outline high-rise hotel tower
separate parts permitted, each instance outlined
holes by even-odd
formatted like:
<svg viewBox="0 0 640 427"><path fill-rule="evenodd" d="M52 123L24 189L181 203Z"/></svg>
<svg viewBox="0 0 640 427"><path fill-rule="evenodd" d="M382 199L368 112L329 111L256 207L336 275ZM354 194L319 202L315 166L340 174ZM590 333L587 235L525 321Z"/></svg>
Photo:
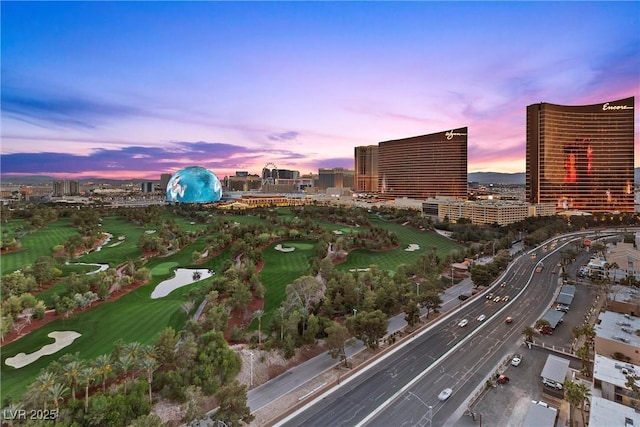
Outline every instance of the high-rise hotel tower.
<svg viewBox="0 0 640 427"><path fill-rule="evenodd" d="M378 145L370 145L368 146L359 146L355 147L355 190L361 192L378 192Z"/></svg>
<svg viewBox="0 0 640 427"><path fill-rule="evenodd" d="M568 210L580 210L590 212L634 212L634 97L591 105L567 106L544 103L535 104L527 106L526 153L526 189L527 201L531 203L555 203L557 211Z"/></svg>
<svg viewBox="0 0 640 427"><path fill-rule="evenodd" d="M382 142L378 143L378 191L382 197L386 196L395 198L404 197L420 199L442 196L466 198L467 194L467 127L431 134Z"/></svg>

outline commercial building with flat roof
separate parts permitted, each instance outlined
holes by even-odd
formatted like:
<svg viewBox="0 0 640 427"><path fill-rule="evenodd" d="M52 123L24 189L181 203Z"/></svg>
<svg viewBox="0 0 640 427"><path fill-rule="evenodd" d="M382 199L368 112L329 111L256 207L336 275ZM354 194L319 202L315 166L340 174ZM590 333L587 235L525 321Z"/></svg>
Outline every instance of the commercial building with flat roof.
<svg viewBox="0 0 640 427"><path fill-rule="evenodd" d="M354 186L354 177L355 173L354 170L338 167L334 168L320 168L318 171L318 179L317 188L323 191L332 187L352 189Z"/></svg>
<svg viewBox="0 0 640 427"><path fill-rule="evenodd" d="M535 205L519 201L499 200L464 201L448 198L427 199L423 204L424 213L431 216L435 212L440 220L447 218L451 221L455 221L461 219L468 219L474 224L492 224L505 225L524 220L528 217L541 216L551 216L555 215L555 207L551 204L539 204Z"/></svg>
<svg viewBox="0 0 640 427"><path fill-rule="evenodd" d="M640 330L640 318L626 314L621 314L609 311L601 312L598 318L598 322L595 326L595 331L596 335L594 339L595 349L595 353L606 355L620 353L626 357L629 363L640 365L640 336L636 335L635 331Z"/></svg>
<svg viewBox="0 0 640 427"><path fill-rule="evenodd" d="M532 203L554 203L557 210L581 210L589 212L634 212L634 97L590 105L569 106L546 103L533 104L527 107L526 147L526 188L527 200Z"/></svg>
<svg viewBox="0 0 640 427"><path fill-rule="evenodd" d="M634 409L606 399L596 396L592 396L590 400L590 405L588 425L593 426L609 426L632 427L640 425L640 414Z"/></svg>
<svg viewBox="0 0 640 427"><path fill-rule="evenodd" d="M405 197L417 199L425 199L438 196L449 196L467 198L467 126L437 133L395 140L386 141L378 143L378 189L382 197L394 198Z"/></svg>
<svg viewBox="0 0 640 427"><path fill-rule="evenodd" d="M598 390L602 398L630 407L637 407L640 403L640 399L634 396L633 390L627 384L628 376L635 376L640 375L640 366L625 362L618 361L595 353L593 369L593 383L596 390Z"/></svg>

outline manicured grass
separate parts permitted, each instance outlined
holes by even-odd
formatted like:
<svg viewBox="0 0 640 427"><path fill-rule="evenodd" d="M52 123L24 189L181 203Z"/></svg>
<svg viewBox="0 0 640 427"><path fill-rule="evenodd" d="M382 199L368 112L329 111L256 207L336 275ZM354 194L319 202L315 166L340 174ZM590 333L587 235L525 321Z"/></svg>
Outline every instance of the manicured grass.
<svg viewBox="0 0 640 427"><path fill-rule="evenodd" d="M76 229L70 225L70 219L63 218L47 224L42 228L32 232L28 232L21 238L22 248L20 251L3 254L0 271L2 275L15 271L27 265L33 264L37 258L44 256L53 256L54 252L53 248L57 245L62 244L70 237L77 234ZM14 221L9 221L10 224Z"/></svg>
<svg viewBox="0 0 640 427"><path fill-rule="evenodd" d="M147 229L151 230L156 228L152 226L146 227L142 227L131 222L122 217L104 217L102 223L102 231L113 235L110 241L104 245L99 251L94 251L81 257L75 259L71 262L102 263L107 263L112 267L119 265L128 260L133 260L138 259L141 255L141 250L136 246L140 237Z"/></svg>
<svg viewBox="0 0 640 427"><path fill-rule="evenodd" d="M343 270L363 268L367 268L371 265L376 265L381 269L395 272L398 266L403 264L408 265L413 263L428 251L435 247L438 255L442 257L448 254L452 251L460 249L460 246L454 242L434 232L426 231L421 231L408 228L396 223L382 220L375 216L371 216L371 221L375 225L393 232L397 234L401 243L399 248L385 251L356 250L351 252L345 262L336 267ZM410 244L416 244L420 246L420 250L410 251L406 251Z"/></svg>
<svg viewBox="0 0 640 427"><path fill-rule="evenodd" d="M20 397L41 369L64 354L79 352L82 359L92 359L101 354L111 352L114 342L121 338L126 342L136 341L146 344L154 342L161 331L166 327L170 326L177 330L181 329L186 319L181 307L185 300L184 295L195 287L204 286L212 280L208 279L175 290L165 297L156 299L150 299L151 293L158 283L173 276L173 268L178 266L187 268L192 266L191 255L194 250L202 251L205 242L199 240L181 251L166 257L152 259L145 265L153 274L150 282L115 301L99 304L85 312L76 314L67 319L54 321L16 341L2 347L1 365L0 369L3 395ZM58 330L72 330L82 334L72 345L53 355L46 356L27 366L17 369L5 365L4 360L21 352L30 353L53 341L46 334ZM200 265L195 267L219 270L224 261L229 259L229 253L225 251L215 259L208 261L206 266ZM111 256L116 265L124 261Z"/></svg>
<svg viewBox="0 0 640 427"><path fill-rule="evenodd" d="M155 265L150 266L152 271L163 274L154 274L150 283L137 289L115 301L99 304L85 312L76 314L68 319L54 321L18 340L2 347L1 367L2 389L4 395L17 397L23 394L27 387L35 378L41 369L64 354L79 352L82 359L92 359L102 354L111 352L114 342L121 338L126 342L137 341L144 344L153 343L164 328L170 326L177 330L181 329L187 318L181 308L186 293L195 287L204 286L210 279L201 281L175 290L165 297L156 299L149 298L157 284L173 275L170 265L186 265L167 259L153 260ZM27 366L17 369L5 365L5 359L21 352L30 353L53 341L46 334L59 330L65 331L70 330L83 334L74 343L54 355L46 356ZM223 260L217 260L216 265L220 265Z"/></svg>
<svg viewBox="0 0 640 427"><path fill-rule="evenodd" d="M273 312L285 298L285 291L288 284L292 283L299 277L307 273L309 269L309 260L315 256L315 242L309 241L282 241L271 245L263 251L264 266L259 275L261 281L267 290L265 295L264 306L265 316L262 320L262 325L267 325L270 317ZM283 252L273 249L279 244L286 248L295 248L294 252Z"/></svg>
<svg viewBox="0 0 640 427"><path fill-rule="evenodd" d="M356 233L362 228L358 227L353 227L341 224L337 224L320 221L315 222L324 229L332 232L337 231L342 232L337 234L349 234Z"/></svg>
<svg viewBox="0 0 640 427"><path fill-rule="evenodd" d="M15 342L2 347L0 374L3 395L18 398L44 367L64 354L79 352L82 359L91 359L111 351L115 341L121 339L125 342L137 341L146 344L154 342L160 332L166 327L182 328L186 319L181 307L184 302L185 294L195 287L204 286L210 279L177 289L165 297L153 300L149 297L157 284L173 275L173 269L177 267L209 268L219 274L222 264L230 258L229 252L225 251L205 265L193 265L192 252L204 250L205 239L199 239L182 250L166 257L150 259L145 266L153 274L150 283L129 293L116 301L99 304L86 312L77 314L66 320L57 320ZM264 266L259 276L267 291L265 297L265 315L262 320L263 328L268 324L270 316L285 298L285 287L309 271L309 260L316 255L316 243L312 241L292 240L277 242L263 250ZM356 251L349 255L347 262L337 267L342 269L361 268L376 264L382 269L394 271L398 265L411 263L432 247L436 247L439 254L444 255L457 248L456 244L434 233L417 231L371 216L375 224L397 233L402 243L400 248L384 252ZM84 256L73 261L105 263L115 266L140 257L140 252L136 245L139 238L146 229L119 217L108 217L103 220L103 230L114 235L111 241L100 250ZM72 330L83 334L72 345L53 355L43 357L33 364L17 369L4 365L5 359L21 352L30 353L53 341L46 334L59 330ZM40 240L34 240L34 245L42 250L64 242L75 231L66 220L58 220L52 225L33 234ZM266 222L258 217L236 215L224 216L241 224L257 224ZM322 226L331 231L356 232L356 228L320 222ZM295 248L294 252L282 252L274 249L278 243L287 248ZM413 252L403 250L411 243L420 245L420 250ZM123 243L116 246L109 245L119 241L118 236L125 236ZM79 266L70 266L69 269L83 269ZM6 261L3 255L3 272ZM52 296L55 287L50 290Z"/></svg>

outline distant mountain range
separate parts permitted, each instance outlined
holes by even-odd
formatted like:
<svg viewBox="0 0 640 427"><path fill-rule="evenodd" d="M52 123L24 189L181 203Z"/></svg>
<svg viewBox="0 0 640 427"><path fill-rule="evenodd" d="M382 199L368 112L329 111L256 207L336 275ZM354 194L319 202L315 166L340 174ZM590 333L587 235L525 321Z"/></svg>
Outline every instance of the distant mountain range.
<svg viewBox="0 0 640 427"><path fill-rule="evenodd" d="M493 184L526 185L526 176L524 172L520 173L510 173L488 172L477 172L468 174L468 182L477 182L481 184ZM634 182L640 184L640 168L634 168Z"/></svg>
<svg viewBox="0 0 640 427"><path fill-rule="evenodd" d="M468 173L468 181L483 184L498 184L521 185L525 185L526 177L524 172L516 173L483 172ZM60 179L54 177L42 175L34 175L30 176L3 176L0 180L0 182L24 185L35 185L54 181ZM132 182L136 183L149 180L142 179L122 180L118 180L102 178L88 178L79 180L83 183L90 182L117 185L126 182ZM636 183L640 183L640 168L635 168L634 173Z"/></svg>
<svg viewBox="0 0 640 427"><path fill-rule="evenodd" d="M524 172L518 173L510 173L488 172L477 172L468 174L468 182L476 182L482 184L500 184L519 185L517 184L525 185L526 180L526 176Z"/></svg>

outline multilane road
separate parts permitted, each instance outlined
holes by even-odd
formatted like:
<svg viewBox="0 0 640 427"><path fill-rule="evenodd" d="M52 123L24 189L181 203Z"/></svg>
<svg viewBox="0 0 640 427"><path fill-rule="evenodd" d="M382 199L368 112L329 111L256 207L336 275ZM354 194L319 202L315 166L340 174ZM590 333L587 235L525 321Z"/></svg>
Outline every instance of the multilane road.
<svg viewBox="0 0 640 427"><path fill-rule="evenodd" d="M362 373L351 378L278 424L284 426L376 426L453 425L461 414L458 410L466 408L473 393L494 373L496 368L522 341L522 330L536 321L553 302L558 288L558 273L552 273L552 267L560 261L559 251L571 241L563 238L551 252L538 248L519 257L493 288L466 301L461 308L444 317L419 335L367 368ZM444 402L438 401L438 394L445 388L452 388L453 394ZM489 291L502 298L497 302L484 298ZM545 267L539 274L534 272L536 264L543 260ZM468 324L463 327L457 326L462 319L468 319ZM513 323L504 323L507 316L514 318ZM487 316L483 322L476 319L481 315ZM509 297L508 301L502 301L505 296Z"/></svg>

